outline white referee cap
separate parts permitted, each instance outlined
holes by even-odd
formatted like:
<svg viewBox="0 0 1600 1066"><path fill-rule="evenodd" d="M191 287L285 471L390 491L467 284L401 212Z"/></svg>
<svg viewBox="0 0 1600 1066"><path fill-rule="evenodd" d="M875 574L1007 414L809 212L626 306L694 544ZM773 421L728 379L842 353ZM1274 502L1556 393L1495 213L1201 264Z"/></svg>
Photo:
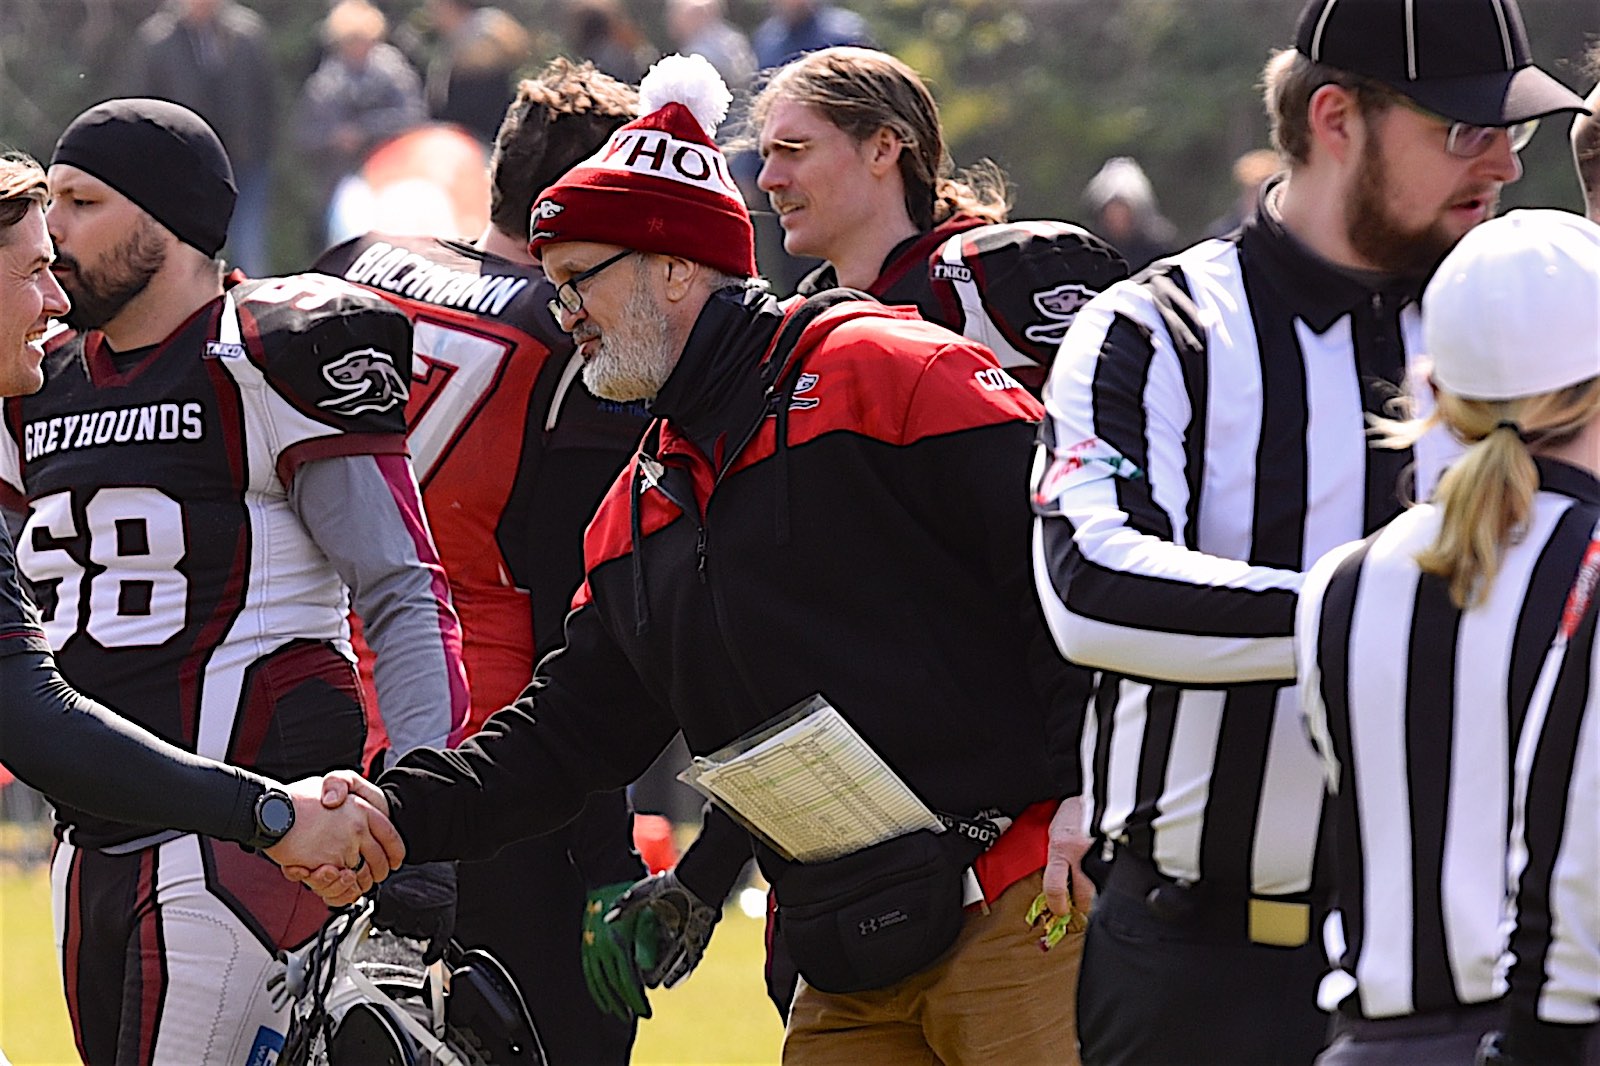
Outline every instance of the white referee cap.
<svg viewBox="0 0 1600 1066"><path fill-rule="evenodd" d="M1464 399L1509 400L1555 391L1600 376L1600 226L1571 212L1549 209L1515 210L1475 227L1450 251L1427 286L1422 303L1424 350L1432 361L1432 380L1441 388Z"/></svg>

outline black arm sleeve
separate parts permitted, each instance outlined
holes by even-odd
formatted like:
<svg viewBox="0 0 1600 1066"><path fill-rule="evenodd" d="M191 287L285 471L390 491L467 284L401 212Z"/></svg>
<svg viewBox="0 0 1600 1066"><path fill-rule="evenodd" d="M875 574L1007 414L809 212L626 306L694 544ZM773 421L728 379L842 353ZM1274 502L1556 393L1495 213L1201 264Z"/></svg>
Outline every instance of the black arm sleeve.
<svg viewBox="0 0 1600 1066"><path fill-rule="evenodd" d="M719 907L726 900L737 882L740 874L753 856L752 839L749 833L725 812L708 802L704 807L701 831L680 859L677 870L680 881L703 901Z"/></svg>
<svg viewBox="0 0 1600 1066"><path fill-rule="evenodd" d="M647 871L633 845L631 806L625 788L591 794L573 825L569 845L570 855L581 873L587 887L594 888L642 878Z"/></svg>
<svg viewBox="0 0 1600 1066"><path fill-rule="evenodd" d="M83 696L66 683L47 652L25 651L0 657L0 757L17 777L50 797L90 813L129 822L182 830L243 842L254 834L254 803L269 782L253 773L183 751Z"/></svg>
<svg viewBox="0 0 1600 1066"><path fill-rule="evenodd" d="M490 858L511 841L550 832L574 819L590 793L621 789L641 774L675 735L679 724L642 684L589 605L574 611L566 623L567 644L541 661L537 677L516 701L492 715L479 732L452 749L415 748L384 773L378 782L388 795L391 817L406 846L409 862Z"/></svg>

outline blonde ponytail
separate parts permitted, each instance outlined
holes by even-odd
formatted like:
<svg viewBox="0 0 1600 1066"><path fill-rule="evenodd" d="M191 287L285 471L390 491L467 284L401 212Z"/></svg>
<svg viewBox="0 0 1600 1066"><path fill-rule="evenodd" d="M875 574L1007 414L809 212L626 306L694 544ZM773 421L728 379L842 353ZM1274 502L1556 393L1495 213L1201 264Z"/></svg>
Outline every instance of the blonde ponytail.
<svg viewBox="0 0 1600 1066"><path fill-rule="evenodd" d="M1440 480L1433 501L1443 511L1437 540L1416 557L1421 570L1447 580L1453 604L1464 610L1482 603L1498 572L1506 549L1520 536L1530 517L1539 479L1533 453L1569 441L1600 413L1600 379L1592 379L1564 389L1509 401L1470 400L1439 391L1435 412L1424 420L1373 419L1377 447L1408 448L1431 426L1440 422L1469 447Z"/></svg>

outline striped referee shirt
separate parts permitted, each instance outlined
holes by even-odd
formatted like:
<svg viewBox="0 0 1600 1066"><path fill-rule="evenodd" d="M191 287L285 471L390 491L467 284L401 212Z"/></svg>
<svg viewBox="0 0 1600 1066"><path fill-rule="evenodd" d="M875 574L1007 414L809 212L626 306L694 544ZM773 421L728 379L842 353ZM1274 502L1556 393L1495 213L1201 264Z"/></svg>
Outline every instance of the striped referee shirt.
<svg viewBox="0 0 1600 1066"><path fill-rule="evenodd" d="M1437 539L1441 512L1430 504L1411 510L1372 536L1334 550L1308 573L1300 600L1297 639L1308 728L1323 763L1331 799L1336 858L1336 910L1328 930L1336 970L1322 984L1322 1004L1361 1017L1392 1017L1496 1000L1495 967L1505 941L1506 871L1513 754L1545 658L1600 510L1600 484L1576 467L1540 460L1541 484L1524 536L1509 548L1485 602L1464 612L1452 605L1445 580L1421 572L1415 557ZM1570 811L1565 783L1572 761L1571 745L1594 669L1598 669L1592 617L1571 639L1551 723L1560 752L1541 767L1562 786L1539 789L1529 821L1539 856L1527 880L1548 885L1552 868L1561 871L1556 898L1575 914L1587 909L1588 936L1600 925L1594 851L1600 807ZM1589 1019L1595 1018L1596 959L1574 960L1567 945L1549 972L1559 1000L1587 983ZM1587 825L1569 836L1588 854L1555 858L1568 816ZM1590 879L1580 887L1565 876L1586 869Z"/></svg>
<svg viewBox="0 0 1600 1066"><path fill-rule="evenodd" d="M1047 411L1034 472L1035 580L1053 635L1065 657L1102 672L1082 743L1089 830L1149 858L1170 877L1258 895L1287 895L1312 887L1322 795L1320 772L1304 731L1294 680L1293 619L1302 573L1325 551L1377 528L1401 510L1396 487L1407 464L1439 469L1438 438L1424 438L1414 455L1368 449L1363 416L1381 410L1402 384L1420 337L1417 285L1375 290L1313 256L1264 210L1234 237L1203 242L1106 291L1080 311L1063 344L1044 394Z"/></svg>
<svg viewBox="0 0 1600 1066"><path fill-rule="evenodd" d="M1593 1026L1600 1021L1600 705L1600 683L1595 656L1596 611L1592 608L1572 637L1551 698L1530 707L1516 750L1513 780L1513 812L1509 875L1514 892L1509 919L1512 925L1508 950L1503 956L1496 991L1504 990L1509 980L1511 1028L1520 1048L1528 1035L1523 1028ZM1600 483L1587 478L1576 511L1588 510L1591 527L1600 501ZM1583 1034L1567 1031L1566 1042L1575 1042ZM1545 1031L1541 1043L1549 1041L1559 1029Z"/></svg>

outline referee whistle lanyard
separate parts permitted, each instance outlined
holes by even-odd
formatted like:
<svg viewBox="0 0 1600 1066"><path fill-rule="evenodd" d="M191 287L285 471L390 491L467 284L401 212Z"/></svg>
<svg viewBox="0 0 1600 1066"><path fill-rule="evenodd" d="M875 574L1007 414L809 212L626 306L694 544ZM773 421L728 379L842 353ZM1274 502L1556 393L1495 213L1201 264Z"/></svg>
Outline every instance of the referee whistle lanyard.
<svg viewBox="0 0 1600 1066"><path fill-rule="evenodd" d="M1588 612L1597 583L1600 579L1600 521L1597 521L1566 600L1557 630L1542 664L1529 709L1530 716L1537 715L1541 721L1548 710L1571 636L1575 633Z"/></svg>

